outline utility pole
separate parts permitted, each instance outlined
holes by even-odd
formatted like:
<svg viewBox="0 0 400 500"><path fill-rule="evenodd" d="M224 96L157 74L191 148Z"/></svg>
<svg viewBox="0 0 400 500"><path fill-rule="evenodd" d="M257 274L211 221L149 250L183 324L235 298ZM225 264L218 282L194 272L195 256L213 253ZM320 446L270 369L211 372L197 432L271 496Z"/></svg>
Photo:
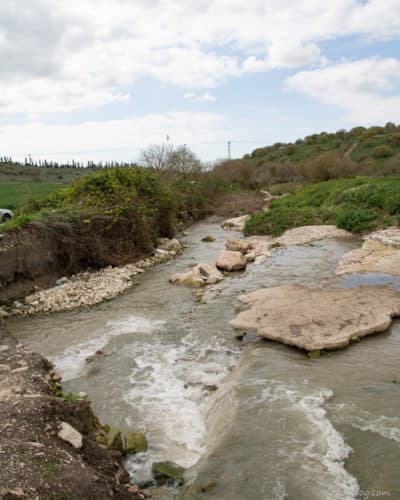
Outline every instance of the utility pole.
<svg viewBox="0 0 400 500"><path fill-rule="evenodd" d="M227 144L228 148L228 160L231 160L231 141L229 140Z"/></svg>

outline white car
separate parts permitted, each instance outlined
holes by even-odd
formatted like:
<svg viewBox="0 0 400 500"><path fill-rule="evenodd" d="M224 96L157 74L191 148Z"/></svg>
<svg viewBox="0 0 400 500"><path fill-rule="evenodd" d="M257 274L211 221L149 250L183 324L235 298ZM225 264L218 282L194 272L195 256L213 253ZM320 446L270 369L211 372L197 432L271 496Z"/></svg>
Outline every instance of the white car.
<svg viewBox="0 0 400 500"><path fill-rule="evenodd" d="M9 221L13 216L13 214L10 210L6 209L0 209L0 223L4 223Z"/></svg>

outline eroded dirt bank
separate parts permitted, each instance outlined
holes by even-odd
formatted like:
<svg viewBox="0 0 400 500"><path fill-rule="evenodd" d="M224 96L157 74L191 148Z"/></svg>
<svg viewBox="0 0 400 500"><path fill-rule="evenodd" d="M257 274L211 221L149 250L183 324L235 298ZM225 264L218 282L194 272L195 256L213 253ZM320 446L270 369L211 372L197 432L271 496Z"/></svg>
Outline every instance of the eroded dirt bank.
<svg viewBox="0 0 400 500"><path fill-rule="evenodd" d="M152 241L145 243L136 232L135 224L131 219L122 217L117 218L101 216L95 216L75 223L55 221L46 224L34 222L15 232L4 233L0 239L0 301L7 301L25 296L32 292L36 286L44 287L49 285L61 276L74 274L89 267L97 269L111 265L116 266L129 263L146 254L150 253ZM155 235L154 240L160 236L172 236L171 235Z"/></svg>
<svg viewBox="0 0 400 500"><path fill-rule="evenodd" d="M2 380L0 391L0 497L8 499L77 498L102 500L110 498L123 499L143 499L144 495L128 492L129 476L121 465L120 453L109 451L95 442L95 432L99 424L91 409L89 401L66 401L61 398L56 398L50 386L52 378L52 365L43 357L26 349L9 334L3 322L0 321L0 375ZM58 436L62 422L69 424L82 436L82 444L78 449Z"/></svg>

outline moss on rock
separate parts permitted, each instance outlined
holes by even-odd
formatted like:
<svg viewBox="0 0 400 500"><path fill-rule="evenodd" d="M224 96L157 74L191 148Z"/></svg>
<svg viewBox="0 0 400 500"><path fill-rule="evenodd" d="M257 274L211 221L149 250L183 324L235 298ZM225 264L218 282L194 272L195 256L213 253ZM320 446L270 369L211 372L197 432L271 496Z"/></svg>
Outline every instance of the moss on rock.
<svg viewBox="0 0 400 500"><path fill-rule="evenodd" d="M146 437L143 433L139 433L127 432L125 435L125 454L134 454L147 451L148 446Z"/></svg>
<svg viewBox="0 0 400 500"><path fill-rule="evenodd" d="M184 475L185 469L182 467L174 463L169 461L163 462L157 462L153 463L152 467L152 471L154 478L158 484L176 484L180 486L184 484Z"/></svg>

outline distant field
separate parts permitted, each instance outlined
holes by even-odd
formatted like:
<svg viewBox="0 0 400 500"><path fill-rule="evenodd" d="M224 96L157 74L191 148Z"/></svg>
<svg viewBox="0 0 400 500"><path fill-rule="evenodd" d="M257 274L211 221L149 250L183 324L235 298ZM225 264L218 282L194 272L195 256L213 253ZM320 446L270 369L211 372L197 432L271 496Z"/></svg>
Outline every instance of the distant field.
<svg viewBox="0 0 400 500"><path fill-rule="evenodd" d="M31 198L43 197L53 192L63 188L65 186L58 184L39 182L9 182L11 183L0 182L0 208L17 209L26 203Z"/></svg>

